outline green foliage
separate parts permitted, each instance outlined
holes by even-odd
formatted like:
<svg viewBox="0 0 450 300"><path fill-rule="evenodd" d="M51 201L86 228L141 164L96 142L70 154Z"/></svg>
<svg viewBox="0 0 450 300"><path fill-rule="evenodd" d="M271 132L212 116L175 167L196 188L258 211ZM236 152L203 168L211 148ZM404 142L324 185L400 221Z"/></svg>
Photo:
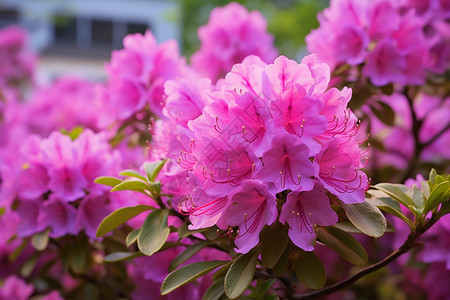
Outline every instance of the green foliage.
<svg viewBox="0 0 450 300"><path fill-rule="evenodd" d="M160 210L155 210L150 213L145 220L142 226L139 234L137 238L137 242L139 250L146 255L150 256L159 251L166 241L169 235L170 231L169 227L167 223L168 213L168 209L158 209Z"/></svg>
<svg viewBox="0 0 450 300"><path fill-rule="evenodd" d="M270 226L266 226L261 233L261 259L264 266L268 268L272 268L277 263L287 246L289 242L288 229L290 228L286 225L283 225L278 221Z"/></svg>
<svg viewBox="0 0 450 300"><path fill-rule="evenodd" d="M343 258L349 262L356 265L365 265L368 261L368 256L366 251L362 245L351 235L337 228L333 227L319 227L317 234L320 241L340 255Z"/></svg>
<svg viewBox="0 0 450 300"><path fill-rule="evenodd" d="M45 230L32 236L31 239L31 243L36 250L41 251L45 250L47 248L49 240L49 234L50 230L48 229Z"/></svg>
<svg viewBox="0 0 450 300"><path fill-rule="evenodd" d="M224 284L224 288L226 296L231 299L235 299L242 295L247 289L253 280L256 269L257 260L259 253L259 248L255 248L248 253L236 256L234 260L226 274Z"/></svg>
<svg viewBox="0 0 450 300"><path fill-rule="evenodd" d="M121 208L113 212L103 219L99 226L97 230L96 237L100 237L111 231L119 226L123 224L132 218L145 211L154 209L153 207L146 205L137 205L139 206Z"/></svg>
<svg viewBox="0 0 450 300"><path fill-rule="evenodd" d="M320 259L316 256L314 252L308 252L298 249L298 252L295 258L294 263L294 269L296 274L300 281L310 288L315 289L320 289L325 285L326 281L326 273L323 265Z"/></svg>
<svg viewBox="0 0 450 300"><path fill-rule="evenodd" d="M226 264L228 261L220 261L217 260L213 261L200 262L194 263L175 270L168 275L163 282L161 288L161 294L165 295L169 293L177 288L182 286L206 274L220 266Z"/></svg>
<svg viewBox="0 0 450 300"><path fill-rule="evenodd" d="M169 272L173 271L176 268L200 251L202 249L210 245L212 243L208 241L200 241L198 242L193 244L188 247L182 252L174 258L169 267Z"/></svg>
<svg viewBox="0 0 450 300"><path fill-rule="evenodd" d="M387 226L387 222L384 216L379 209L375 206L367 202L362 203L352 204L351 205L343 204L342 205L348 218L353 224L358 229L363 233L369 236L377 238L383 235L386 230Z"/></svg>

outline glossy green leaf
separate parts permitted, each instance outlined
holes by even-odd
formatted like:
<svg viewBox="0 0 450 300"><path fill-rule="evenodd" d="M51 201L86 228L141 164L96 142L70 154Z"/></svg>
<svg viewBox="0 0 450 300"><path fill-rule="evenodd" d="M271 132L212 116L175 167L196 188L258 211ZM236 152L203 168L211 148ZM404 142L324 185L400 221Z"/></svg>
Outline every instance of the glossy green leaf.
<svg viewBox="0 0 450 300"><path fill-rule="evenodd" d="M118 175L124 176L136 178L145 182L147 181L147 179L146 177L142 175L138 172L134 170L128 169L129 170L124 170Z"/></svg>
<svg viewBox="0 0 450 300"><path fill-rule="evenodd" d="M399 184L381 183L374 186L378 190L382 191L395 200L407 207L411 206L415 206L411 198L408 194L412 191L407 187L401 184Z"/></svg>
<svg viewBox="0 0 450 300"><path fill-rule="evenodd" d="M258 248L254 248L249 252L245 254L237 256L231 265L225 277L224 286L225 293L227 297L231 299L235 299L242 295L247 289L253 280L256 269L257 260L259 252Z"/></svg>
<svg viewBox="0 0 450 300"><path fill-rule="evenodd" d="M124 181L117 185L112 189L111 188L111 192L118 191L126 191L124 190L137 191L143 193L147 190L151 190L150 189L149 185L141 181L135 180L130 180L128 181Z"/></svg>
<svg viewBox="0 0 450 300"><path fill-rule="evenodd" d="M215 260L211 261L199 262L187 265L181 268L175 270L168 274L161 286L161 295L165 295L169 293L177 288L182 286L210 272L218 267L227 263L227 261L221 261Z"/></svg>
<svg viewBox="0 0 450 300"><path fill-rule="evenodd" d="M277 221L270 226L266 226L262 231L260 236L261 238L261 257L262 263L266 268L272 268L277 262L281 256L285 249L288 244L289 240L288 232L289 226L280 224L282 223Z"/></svg>
<svg viewBox="0 0 450 300"><path fill-rule="evenodd" d="M143 256L144 255L140 252L114 252L116 253L112 253L105 256L104 260L107 262L114 262L123 261Z"/></svg>
<svg viewBox="0 0 450 300"><path fill-rule="evenodd" d="M432 210L436 207L441 203L448 199L450 192L450 182L446 181L440 183L435 185L432 189L430 195L426 201L425 207L424 212L425 210L425 214Z"/></svg>
<svg viewBox="0 0 450 300"><path fill-rule="evenodd" d="M31 238L31 242L34 248L39 251L42 251L46 249L48 245L49 239L49 234L50 230L48 229L45 230L32 236Z"/></svg>
<svg viewBox="0 0 450 300"><path fill-rule="evenodd" d="M100 237L111 231L117 227L123 224L132 218L145 211L154 209L153 207L146 205L139 205L132 207L126 207L116 210L106 217L103 220L100 224L97 230L96 237Z"/></svg>
<svg viewBox="0 0 450 300"><path fill-rule="evenodd" d="M347 233L337 228L333 227L319 227L317 234L320 241L340 255L343 258L349 262L356 265L365 265L368 261L368 256L366 251L363 247L354 237Z"/></svg>
<svg viewBox="0 0 450 300"><path fill-rule="evenodd" d="M314 289L320 289L325 285L326 281L326 273L323 265L321 261L314 252L307 252L299 249L299 254L295 256L294 265L294 269L296 274L300 281L308 287Z"/></svg>
<svg viewBox="0 0 450 300"><path fill-rule="evenodd" d="M401 210L399 203L392 199L387 197L381 197L377 198L366 198L365 201L373 205L374 205L380 209L401 219L411 227L413 225L412 221L407 218L403 213Z"/></svg>
<svg viewBox="0 0 450 300"><path fill-rule="evenodd" d="M157 176L163 167L167 160L161 160L163 161L153 162L145 162L143 165L144 169L146 172L148 179L150 182L154 182Z"/></svg>
<svg viewBox="0 0 450 300"><path fill-rule="evenodd" d="M138 247L141 252L148 256L152 255L156 252L163 246L167 239L170 233L170 230L167 223L168 213L168 209L159 209L153 211L148 215L143 224L138 238Z"/></svg>
<svg viewBox="0 0 450 300"><path fill-rule="evenodd" d="M139 228L137 229L132 231L127 235L126 239L126 243L127 247L128 247L135 242L136 242L138 237L140 233L141 228Z"/></svg>
<svg viewBox="0 0 450 300"><path fill-rule="evenodd" d="M102 176L97 178L93 181L96 183L112 187L114 187L119 184L123 182L123 181L117 178L104 176Z"/></svg>
<svg viewBox="0 0 450 300"><path fill-rule="evenodd" d="M377 207L367 202L351 204L346 204L342 203L342 207L343 207L349 220L362 232L367 235L377 238L383 235L386 230L387 224L385 217Z"/></svg>
<svg viewBox="0 0 450 300"><path fill-rule="evenodd" d="M354 226L350 221L343 221L338 223L337 223L333 225L332 226L349 233L362 233L359 229Z"/></svg>
<svg viewBox="0 0 450 300"><path fill-rule="evenodd" d="M190 258L201 250L211 244L211 242L207 241L199 241L187 247L184 251L179 254L174 258L169 266L169 272L173 271L176 268Z"/></svg>
<svg viewBox="0 0 450 300"><path fill-rule="evenodd" d="M221 278L221 279L214 281L208 289L207 289L202 298L202 300L217 300L221 299L224 294L224 278Z"/></svg>
<svg viewBox="0 0 450 300"><path fill-rule="evenodd" d="M424 194L417 186L413 186L413 188L412 199L414 203L416 208L423 214L423 212L425 204L425 198Z"/></svg>
<svg viewBox="0 0 450 300"><path fill-rule="evenodd" d="M437 173L435 169L433 168L432 168L429 175L429 181L433 184L435 183L435 179L437 175Z"/></svg>
<svg viewBox="0 0 450 300"><path fill-rule="evenodd" d="M213 280L217 280L223 277L225 277L226 274L233 261L231 259L229 262L220 268L213 274L212 278Z"/></svg>
<svg viewBox="0 0 450 300"><path fill-rule="evenodd" d="M283 276L289 266L289 263L291 251L290 245L289 247L288 245L278 261L273 268L273 272L276 277L280 277Z"/></svg>
<svg viewBox="0 0 450 300"><path fill-rule="evenodd" d="M189 231L188 226L185 222L183 225L178 228L178 233L179 239L182 239L187 237L193 234L198 233L202 233L207 231L211 228L203 228L195 230L190 230Z"/></svg>

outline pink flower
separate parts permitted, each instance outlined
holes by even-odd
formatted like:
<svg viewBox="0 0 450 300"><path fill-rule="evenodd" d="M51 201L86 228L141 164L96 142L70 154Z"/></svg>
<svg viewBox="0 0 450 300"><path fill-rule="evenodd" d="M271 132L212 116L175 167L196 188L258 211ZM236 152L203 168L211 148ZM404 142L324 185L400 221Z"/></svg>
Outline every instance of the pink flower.
<svg viewBox="0 0 450 300"><path fill-rule="evenodd" d="M304 144L297 138L286 133L281 133L274 136L270 149L263 153L261 161L261 169L256 174L257 177L267 182L274 184L276 193L286 190L312 190L314 183L312 178L315 168L309 159L310 155L310 150L308 146Z"/></svg>
<svg viewBox="0 0 450 300"><path fill-rule="evenodd" d="M38 222L42 228L47 228L47 227L51 229L51 236L55 238L61 237L65 235L75 234L79 233L78 232L75 227L76 209L65 201L60 199L55 196L46 201L40 205L39 209Z"/></svg>
<svg viewBox="0 0 450 300"><path fill-rule="evenodd" d="M367 63L363 69L363 74L371 79L374 85L380 86L385 85L391 82L403 82L404 78L402 72L406 65L405 57L400 53L393 40L385 40L377 44L376 48L367 55Z"/></svg>
<svg viewBox="0 0 450 300"><path fill-rule="evenodd" d="M166 102L163 113L166 117L174 119L180 124L187 124L187 121L192 120L201 115L202 110L206 103L206 100L203 95L206 91L210 89L211 83L209 79L202 78L204 79L182 79L177 81L173 80L170 80L165 83L165 94L167 95Z"/></svg>
<svg viewBox="0 0 450 300"><path fill-rule="evenodd" d="M96 131L104 129L115 121L113 116L115 109L107 101L105 88L99 84L95 84L79 78L71 77L61 77L50 85L37 90L28 103L24 106L25 114L23 122L31 132L47 137L52 131L62 129L69 131L78 125Z"/></svg>
<svg viewBox="0 0 450 300"><path fill-rule="evenodd" d="M275 57L277 53L273 45L273 37L266 32L266 22L260 13L256 11L249 12L242 5L235 3L231 3L222 8L215 8L211 13L208 24L199 29L198 34L201 43L200 50L193 54L192 59L192 65L198 72L214 81L221 77L231 70L233 64L241 62L246 56L253 55L259 56L264 62L271 62Z"/></svg>
<svg viewBox="0 0 450 300"><path fill-rule="evenodd" d="M15 276L8 276L1 287L0 285L0 299L4 300L8 299L23 300L27 300L32 294L34 290L33 286L28 284L23 280Z"/></svg>
<svg viewBox="0 0 450 300"><path fill-rule="evenodd" d="M110 105L117 107L118 119L125 119L144 108L148 103L152 112L161 117L162 117L162 110L165 101L163 95L165 82L178 76L185 72L185 63L179 54L177 43L173 40L157 45L156 40L151 32L147 31L145 35L137 34L128 35L124 39L124 49L113 51L111 61L107 66L107 71L109 75Z"/></svg>
<svg viewBox="0 0 450 300"><path fill-rule="evenodd" d="M324 188L317 183L312 191L294 191L288 194L287 201L283 206L280 216L280 222L283 224L287 222L290 227L288 234L294 244L306 251L313 251L316 237L315 230L315 224L319 225L326 226L335 224L338 220L336 213L331 208L328 197Z"/></svg>
<svg viewBox="0 0 450 300"><path fill-rule="evenodd" d="M315 169L315 176L323 185L326 189L336 196L342 201L347 204L358 203L364 202L364 195L369 185L367 175L361 171L361 151L354 138L343 138L335 137L328 142L314 159L314 163L318 164L319 168Z"/></svg>
<svg viewBox="0 0 450 300"><path fill-rule="evenodd" d="M224 223L218 224L220 228L225 229L229 226L238 226L239 228L235 242L237 248L236 251L240 253L246 253L258 244L259 240L259 234L265 224L270 225L277 219L277 211L275 197L268 191L267 187L263 182L254 180L246 180L229 196L229 205L225 211L223 217Z"/></svg>
<svg viewBox="0 0 450 300"><path fill-rule="evenodd" d="M435 30L433 24L437 24L446 18L438 8L437 0L429 8L424 8L428 13L422 14L421 9L417 9L416 3L400 2L389 0L361 1L357 0L335 0L330 2L330 7L325 9L318 17L321 26L314 30L306 37L307 47L310 52L316 53L319 59L327 63L334 69L343 64L354 66L363 65L362 74L368 77L375 86L382 86L390 83L409 84L424 84L426 77L426 71L430 69L439 72L445 71L436 65L436 61L441 61L446 65L445 59L448 55L447 47L439 41L449 38L444 32L449 30ZM353 81L356 79L349 76L347 79ZM436 26L442 28L446 26Z"/></svg>

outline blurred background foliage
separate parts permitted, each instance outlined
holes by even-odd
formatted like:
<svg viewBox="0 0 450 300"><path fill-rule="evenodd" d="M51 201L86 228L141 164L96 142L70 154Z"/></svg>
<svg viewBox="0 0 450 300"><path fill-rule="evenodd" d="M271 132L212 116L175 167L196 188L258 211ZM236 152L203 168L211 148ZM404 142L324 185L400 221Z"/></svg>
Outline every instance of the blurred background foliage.
<svg viewBox="0 0 450 300"><path fill-rule="evenodd" d="M318 28L317 13L328 6L329 1L325 0L275 0L271 1L251 0L237 0L233 1L225 0L178 0L181 6L182 46L184 56L189 56L199 48L199 40L197 36L197 31L199 27L207 23L209 14L214 7L223 6L231 2L237 2L247 7L248 11L257 10L261 12L268 22L268 30L275 38L275 44L279 50L280 54L293 58L301 57L305 52L305 36L309 33L312 28Z"/></svg>

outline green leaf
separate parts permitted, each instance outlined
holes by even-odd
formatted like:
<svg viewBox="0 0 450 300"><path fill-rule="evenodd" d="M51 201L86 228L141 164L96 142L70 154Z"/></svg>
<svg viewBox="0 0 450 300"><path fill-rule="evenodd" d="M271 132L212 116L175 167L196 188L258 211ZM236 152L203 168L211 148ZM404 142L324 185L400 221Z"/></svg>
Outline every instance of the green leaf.
<svg viewBox="0 0 450 300"><path fill-rule="evenodd" d="M389 126L393 126L395 123L395 113L391 107L387 104L386 103L381 101L377 101L375 105L370 105L371 110L377 118L385 124Z"/></svg>
<svg viewBox="0 0 450 300"><path fill-rule="evenodd" d="M161 287L161 295L165 295L169 293L177 288L182 286L206 274L220 266L226 264L228 261L221 261L215 260L213 261L199 262L187 265L168 274L168 275L164 280Z"/></svg>
<svg viewBox="0 0 450 300"><path fill-rule="evenodd" d="M96 237L100 237L111 231L117 227L123 224L132 218L145 211L154 209L153 207L146 205L137 205L139 206L121 208L113 212L102 220L97 230Z"/></svg>
<svg viewBox="0 0 450 300"><path fill-rule="evenodd" d="M382 191L395 200L407 207L414 206L415 206L410 196L407 195L412 191L409 188L401 184L399 184L381 183L374 186L378 190Z"/></svg>
<svg viewBox="0 0 450 300"><path fill-rule="evenodd" d="M425 199L424 194L417 186L413 186L413 190L412 199L415 206L423 215L423 212L425 204Z"/></svg>
<svg viewBox="0 0 450 300"><path fill-rule="evenodd" d="M435 179L437 175L437 173L435 169L433 168L432 168L429 175L429 181L434 184L435 183Z"/></svg>
<svg viewBox="0 0 450 300"><path fill-rule="evenodd" d="M446 181L445 181L435 185L434 186L431 191L430 195L426 201L424 212L426 214L432 210L436 207L441 203L447 200L448 196L450 192L450 182Z"/></svg>
<svg viewBox="0 0 450 300"><path fill-rule="evenodd" d="M189 236L196 233L202 233L207 231L212 227L207 228L203 228L195 230L190 230L189 231L188 226L185 222L183 225L178 228L178 235L180 240ZM216 234L217 236L217 233Z"/></svg>
<svg viewBox="0 0 450 300"><path fill-rule="evenodd" d="M212 244L208 241L199 241L195 243L186 248L186 249L175 257L169 266L169 272L173 271L173 270L179 266L198 252L202 249Z"/></svg>
<svg viewBox="0 0 450 300"><path fill-rule="evenodd" d="M374 205L380 209L401 219L411 227L413 225L412 221L405 216L401 210L399 203L392 199L387 197L380 197L378 198L366 198L365 201L373 205Z"/></svg>
<svg viewBox="0 0 450 300"><path fill-rule="evenodd" d="M210 287L208 287L202 298L202 300L219 300L224 294L224 278L222 278L218 280L213 282Z"/></svg>
<svg viewBox="0 0 450 300"><path fill-rule="evenodd" d="M285 249L288 244L289 240L288 232L289 226L283 225L277 221L270 226L266 226L261 233L261 256L262 264L268 268L272 268L277 262L281 256Z"/></svg>
<svg viewBox="0 0 450 300"><path fill-rule="evenodd" d="M69 261L71 269L76 273L79 274L83 273L83 272L87 266L87 259L88 259L87 255L86 250L83 246L84 245L77 245L75 246L68 249L70 249L69 254Z"/></svg>
<svg viewBox="0 0 450 300"><path fill-rule="evenodd" d="M137 191L145 194L145 190L151 191L149 185L141 181L135 180L130 180L128 181L124 181L117 185L112 189L111 188L111 192L118 191L124 191L126 190Z"/></svg>
<svg viewBox="0 0 450 300"><path fill-rule="evenodd" d="M425 197L426 200L429 197L430 193L430 187L427 181L422 181L421 184L422 190Z"/></svg>
<svg viewBox="0 0 450 300"><path fill-rule="evenodd" d="M104 176L102 176L97 178L93 181L96 183L112 187L114 187L119 184L123 182L123 181L117 178Z"/></svg>
<svg viewBox="0 0 450 300"><path fill-rule="evenodd" d="M300 281L310 288L315 289L320 289L325 285L326 281L326 273L323 265L320 259L316 256L314 252L307 252L300 249L299 250L300 253L296 256L294 263L294 269L296 274Z"/></svg>
<svg viewBox="0 0 450 300"><path fill-rule="evenodd" d="M129 170L124 170L118 175L124 176L136 178L142 180L144 182L148 181L146 177L142 175L138 172L134 170L128 169Z"/></svg>
<svg viewBox="0 0 450 300"><path fill-rule="evenodd" d="M5 207L0 207L0 218L5 212Z"/></svg>
<svg viewBox="0 0 450 300"><path fill-rule="evenodd" d="M289 262L291 251L290 247L288 245L278 261L273 268L273 272L276 277L280 277L284 275L285 272L289 265Z"/></svg>
<svg viewBox="0 0 450 300"><path fill-rule="evenodd" d="M144 169L146 172L148 179L150 182L154 182L157 176L163 167L167 160L166 159L161 161L155 162L145 162L143 165Z"/></svg>
<svg viewBox="0 0 450 300"><path fill-rule="evenodd" d="M21 267L20 270L20 275L23 277L29 277L33 271L36 265L37 261L39 257L39 253L36 253L36 254L32 256L28 259L25 262Z"/></svg>
<svg viewBox="0 0 450 300"><path fill-rule="evenodd" d="M362 232L367 235L377 238L383 235L386 230L387 224L385 217L377 207L367 202L351 204L346 204L342 203L342 207L343 207L349 220Z"/></svg>
<svg viewBox="0 0 450 300"><path fill-rule="evenodd" d="M227 297L231 299L235 299L242 295L247 289L253 280L256 269L257 260L259 252L259 248L254 248L249 252L245 254L237 256L231 265L225 277L224 286L225 293Z"/></svg>
<svg viewBox="0 0 450 300"><path fill-rule="evenodd" d="M46 249L48 245L49 239L49 235L50 229L47 229L43 231L32 236L31 238L31 242L34 248L39 251L42 251Z"/></svg>
<svg viewBox="0 0 450 300"><path fill-rule="evenodd" d="M109 254L103 258L107 262L116 262L123 261L143 256L144 255L140 252L117 252Z"/></svg>
<svg viewBox="0 0 450 300"><path fill-rule="evenodd" d="M356 265L365 265L368 261L368 256L366 251L363 247L354 237L347 233L337 228L331 227L319 227L317 234L320 241L340 255L343 258L349 262Z"/></svg>
<svg viewBox="0 0 450 300"><path fill-rule="evenodd" d="M439 213L439 217L443 217L445 215L450 213L450 201L445 201L447 202L443 203L438 213Z"/></svg>
<svg viewBox="0 0 450 300"><path fill-rule="evenodd" d="M337 223L333 225L332 226L349 233L362 233L359 229L354 226L350 221L343 221L338 223Z"/></svg>
<svg viewBox="0 0 450 300"><path fill-rule="evenodd" d="M138 247L141 252L148 256L152 255L156 252L163 246L167 239L170 233L170 230L167 223L168 213L168 209L159 209L153 211L148 215L143 224L138 238Z"/></svg>
<svg viewBox="0 0 450 300"><path fill-rule="evenodd" d="M229 262L220 268L212 275L212 279L215 280L217 280L223 277L225 277L226 274L233 261L231 259Z"/></svg>
<svg viewBox="0 0 450 300"><path fill-rule="evenodd" d="M141 228L139 228L137 229L132 231L127 235L126 239L126 243L127 247L128 247L135 242L136 242L138 237L140 233Z"/></svg>

